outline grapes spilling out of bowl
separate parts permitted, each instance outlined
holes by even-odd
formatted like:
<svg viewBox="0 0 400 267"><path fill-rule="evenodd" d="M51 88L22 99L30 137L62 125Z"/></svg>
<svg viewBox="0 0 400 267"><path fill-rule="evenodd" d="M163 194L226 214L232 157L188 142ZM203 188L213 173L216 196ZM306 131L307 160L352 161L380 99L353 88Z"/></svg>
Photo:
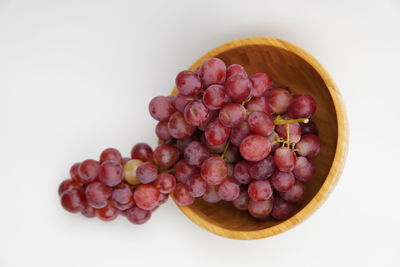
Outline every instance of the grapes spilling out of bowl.
<svg viewBox="0 0 400 267"><path fill-rule="evenodd" d="M103 151L98 160L87 160L74 164L70 170L70 178L62 182L59 188L62 206L69 212L82 214L87 217L97 217L106 221L114 220L120 213L134 224L142 224L150 218L153 211L167 201L170 192L179 206L188 206L194 203L197 198L209 203L228 201L239 210L246 211L255 218L262 220L271 217L278 220L284 220L293 215L296 210L296 205L305 195L307 181L313 178L315 170L311 159L319 154L320 148L317 125L310 119L316 110L316 102L309 94L295 95L285 86L277 86L266 73L255 73L249 76L243 66L236 64L226 66L224 62L217 58L209 58L195 71L181 71L175 79L178 92L175 96L156 96L149 102L149 111L152 117L158 121L155 131L160 143L154 150L146 143L139 143L134 146L130 158L123 158L118 150L110 148Z"/></svg>

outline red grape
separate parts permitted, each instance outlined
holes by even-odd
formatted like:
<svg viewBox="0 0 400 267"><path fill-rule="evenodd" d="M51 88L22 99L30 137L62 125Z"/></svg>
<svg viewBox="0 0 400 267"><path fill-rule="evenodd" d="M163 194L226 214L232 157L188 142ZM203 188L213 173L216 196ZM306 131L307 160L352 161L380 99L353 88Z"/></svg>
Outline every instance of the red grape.
<svg viewBox="0 0 400 267"><path fill-rule="evenodd" d="M112 148L108 148L108 149L103 150L100 156L100 163L102 163L108 160L113 160L120 163L122 162L122 156L120 152L116 149Z"/></svg>
<svg viewBox="0 0 400 267"><path fill-rule="evenodd" d="M299 95L295 97L290 106L288 111L289 115L290 116L294 118L307 118L312 116L315 112L317 107L315 101L310 95L304 94L303 95Z"/></svg>
<svg viewBox="0 0 400 267"><path fill-rule="evenodd" d="M202 102L201 100L197 100L191 102L186 105L184 113L184 117L186 121L189 125L196 126L198 126L202 124L207 118L209 110L207 108Z"/></svg>
<svg viewBox="0 0 400 267"><path fill-rule="evenodd" d="M271 148L271 144L266 137L264 137L260 135L253 134L248 136L241 142L240 146L240 150L242 157L249 161L255 162L264 159L270 152Z"/></svg>
<svg viewBox="0 0 400 267"><path fill-rule="evenodd" d="M226 142L222 144L215 146L211 145L206 141L204 141L205 144L207 148L211 154L218 154L223 153L223 152L225 149L227 143Z"/></svg>
<svg viewBox="0 0 400 267"><path fill-rule="evenodd" d="M251 178L259 180L269 178L273 173L275 169L275 166L273 158L270 154L269 156L268 156L264 159L260 161L256 162L250 164L248 168L248 172Z"/></svg>
<svg viewBox="0 0 400 267"><path fill-rule="evenodd" d="M173 192L176 203L181 206L187 206L192 204L193 203L195 199L194 198L190 193L189 189L187 185L182 183L178 183L175 188L174 192Z"/></svg>
<svg viewBox="0 0 400 267"><path fill-rule="evenodd" d="M109 202L105 207L98 209L95 210L97 217L104 221L109 221L113 220L118 216L119 212L119 210L114 206L112 202Z"/></svg>
<svg viewBox="0 0 400 267"><path fill-rule="evenodd" d="M153 151L151 147L148 144L144 143L138 143L132 148L131 153L131 158L133 159L137 159L143 161L143 162L152 161L153 157Z"/></svg>
<svg viewBox="0 0 400 267"><path fill-rule="evenodd" d="M202 87L201 81L199 75L192 71L184 70L186 71L182 71L177 75L176 80L176 86L180 93L184 95L197 95L200 91Z"/></svg>
<svg viewBox="0 0 400 267"><path fill-rule="evenodd" d="M156 166L153 164L149 162L145 162L140 165L139 166L136 171L137 179L143 184L148 184L152 182L156 179L158 174L158 170Z"/></svg>
<svg viewBox="0 0 400 267"><path fill-rule="evenodd" d="M320 150L320 142L319 138L315 135L309 134L302 136L300 141L296 144L296 148L298 149L298 154L305 157L314 157L319 154Z"/></svg>
<svg viewBox="0 0 400 267"><path fill-rule="evenodd" d="M127 209L126 216L127 218L131 223L136 224L142 224L146 222L150 219L152 212L148 210L144 210L136 206L134 206L134 207L128 210Z"/></svg>
<svg viewBox="0 0 400 267"><path fill-rule="evenodd" d="M251 89L251 85L250 81L247 76L246 76L239 74L237 75L231 76L227 79L226 84L226 90L229 97L235 102L241 102L245 100L250 95Z"/></svg>
<svg viewBox="0 0 400 267"><path fill-rule="evenodd" d="M148 184L142 184L135 189L134 194L134 200L136 205L140 208L146 210L151 210L155 208L158 204L160 196L160 193L155 186Z"/></svg>
<svg viewBox="0 0 400 267"><path fill-rule="evenodd" d="M284 200L291 202L296 202L302 199L304 195L305 188L303 184L300 182L296 181L294 185L289 190L285 192L281 192L280 195Z"/></svg>
<svg viewBox="0 0 400 267"><path fill-rule="evenodd" d="M180 160L175 166L175 176L178 181L182 183L186 183L191 176L197 172L197 168L196 167L189 164L188 164L186 160Z"/></svg>
<svg viewBox="0 0 400 267"><path fill-rule="evenodd" d="M274 88L268 95L268 100L270 104L270 106L272 110L275 114L282 114L286 113L291 103L293 98L289 91L285 89L281 88Z"/></svg>
<svg viewBox="0 0 400 267"><path fill-rule="evenodd" d="M240 191L240 186L238 182L231 178L226 178L218 185L217 190L217 192L219 196L222 200L228 201L232 201L239 197Z"/></svg>
<svg viewBox="0 0 400 267"><path fill-rule="evenodd" d="M195 136L193 136L183 139L179 139L175 140L174 146L181 152L179 153L183 153L184 151L184 150L189 143L196 140L197 139L193 137Z"/></svg>
<svg viewBox="0 0 400 267"><path fill-rule="evenodd" d="M189 190L190 195L195 198L203 196L206 191L207 187L207 184L205 180L203 180L199 174L195 174L195 175L191 177L188 181L187 185Z"/></svg>
<svg viewBox="0 0 400 267"><path fill-rule="evenodd" d="M272 194L273 194L273 190L269 181L267 180L254 180L249 184L248 189L248 193L250 198L255 201L263 201L268 199L271 198Z"/></svg>
<svg viewBox="0 0 400 267"><path fill-rule="evenodd" d="M60 196L65 192L72 189L77 188L79 188L79 185L75 183L72 179L66 179L59 185L58 192L59 196Z"/></svg>
<svg viewBox="0 0 400 267"><path fill-rule="evenodd" d="M223 179L227 178L227 171L228 173L226 162L222 159L219 157L214 156L209 158L202 163L201 168L201 175L204 180L209 184L215 185L221 183Z"/></svg>
<svg viewBox="0 0 400 267"><path fill-rule="evenodd" d="M269 114L271 113L271 109L269 105L269 103L266 97L262 96L263 97L254 97L247 103L246 107L247 111L251 113L252 112L261 111L267 114Z"/></svg>
<svg viewBox="0 0 400 267"><path fill-rule="evenodd" d="M273 208L271 214L272 217L278 220L285 220L292 216L294 212L294 208L295 208L293 204L287 201L286 201L278 196L276 196L274 197L274 201Z"/></svg>
<svg viewBox="0 0 400 267"><path fill-rule="evenodd" d="M247 188L242 188L239 195L236 199L232 201L232 203L234 206L236 208L240 210L247 210L249 201L249 197L247 192Z"/></svg>
<svg viewBox="0 0 400 267"><path fill-rule="evenodd" d="M92 218L96 216L95 209L92 207L86 202L84 209L81 212L81 214L88 218Z"/></svg>
<svg viewBox="0 0 400 267"><path fill-rule="evenodd" d="M207 141L210 145L217 146L222 144L226 142L229 136L230 132L230 128L227 127L222 124L218 118L216 118L207 125L205 132L205 137Z"/></svg>
<svg viewBox="0 0 400 267"><path fill-rule="evenodd" d="M153 159L155 163L159 168L163 169L167 169L172 166L178 161L180 152L177 148L172 145L168 144L160 144L155 150L153 155Z"/></svg>
<svg viewBox="0 0 400 267"><path fill-rule="evenodd" d="M156 127L156 133L157 137L165 141L166 140L170 140L172 137L170 133L169 134L168 123L167 121L161 121L163 122L159 122Z"/></svg>
<svg viewBox="0 0 400 267"><path fill-rule="evenodd" d="M219 119L221 123L227 127L231 127L230 128L239 126L241 122L245 120L246 112L246 110L242 105L234 103L228 103L223 106L219 113Z"/></svg>
<svg viewBox="0 0 400 267"><path fill-rule="evenodd" d="M272 80L264 73L255 73L248 78L250 79L252 86L252 90L251 92L253 96L258 97L259 97L265 94L270 87L271 85Z"/></svg>
<svg viewBox="0 0 400 267"><path fill-rule="evenodd" d="M205 160L209 157L209 153L206 147L201 143L197 141L193 141L187 145L184 151L184 156L187 162L191 165L199 167L203 162Z"/></svg>
<svg viewBox="0 0 400 267"><path fill-rule="evenodd" d="M235 163L241 160L242 159L240 153L240 151L238 147L231 144L232 145L229 145L224 155L224 158L227 163Z"/></svg>
<svg viewBox="0 0 400 267"><path fill-rule="evenodd" d="M149 106L149 111L151 116L155 119L159 121L163 121L168 120L171 115L176 111L173 101L174 99L170 97L164 96L156 96L150 101Z"/></svg>
<svg viewBox="0 0 400 267"><path fill-rule="evenodd" d="M84 161L79 165L78 173L80 178L86 183L92 182L92 181L96 179L99 173L99 170L100 166L99 162L94 160L89 159Z"/></svg>
<svg viewBox="0 0 400 267"><path fill-rule="evenodd" d="M277 171L272 175L271 182L272 184L275 189L280 192L285 192L289 191L294 184L295 182L295 178L292 172L283 172Z"/></svg>
<svg viewBox="0 0 400 267"><path fill-rule="evenodd" d="M247 121L249 125L250 129L253 133L261 135L266 137L270 135L274 130L275 127L274 122L271 116L261 111L257 111L251 113L248 118Z"/></svg>
<svg viewBox="0 0 400 267"><path fill-rule="evenodd" d="M113 160L107 160L101 164L99 174L99 180L108 186L112 187L118 185L123 179L124 172L123 169L122 165L118 162Z"/></svg>
<svg viewBox="0 0 400 267"><path fill-rule="evenodd" d="M225 82L226 76L226 68L225 63L221 60L217 58L207 58L202 64L200 68L200 76L204 87L207 87L213 84L222 84Z"/></svg>
<svg viewBox="0 0 400 267"><path fill-rule="evenodd" d="M174 101L174 105L177 111L181 112L182 113L184 112L186 105L190 102L197 99L193 96L186 96L180 93L178 93L175 97Z"/></svg>
<svg viewBox="0 0 400 267"><path fill-rule="evenodd" d="M251 134L250 128L248 122L246 121L242 121L239 125L238 127L232 129L230 136L230 142L236 146L240 146L240 145L244 138Z"/></svg>
<svg viewBox="0 0 400 267"><path fill-rule="evenodd" d="M168 200L169 194L160 193L160 195L158 205L156 208L161 205L163 204Z"/></svg>
<svg viewBox="0 0 400 267"><path fill-rule="evenodd" d="M315 168L311 162L305 157L297 157L293 173L298 180L303 182L307 182L308 181L314 176L315 172Z"/></svg>
<svg viewBox="0 0 400 267"><path fill-rule="evenodd" d="M296 157L292 150L290 148L284 147L280 147L275 151L274 156L275 165L280 171L285 172L289 172L293 171L295 165Z"/></svg>
<svg viewBox="0 0 400 267"><path fill-rule="evenodd" d="M173 191L176 185L176 181L175 177L171 174L167 173L161 173L154 182L154 186L157 188L160 193L167 194Z"/></svg>
<svg viewBox="0 0 400 267"><path fill-rule="evenodd" d="M227 67L227 78L228 78L237 74L241 74L242 75L247 76L247 73L242 65L238 64L232 64Z"/></svg>
<svg viewBox="0 0 400 267"><path fill-rule="evenodd" d="M215 185L208 185L207 189L203 196L202 197L203 200L209 203L216 203L220 201L221 199L218 194L217 191L217 186Z"/></svg>
<svg viewBox="0 0 400 267"><path fill-rule="evenodd" d="M288 140L292 143L298 143L301 138L301 128L299 123L295 122L289 124L289 132L290 140ZM280 125L277 125L275 129L279 136L285 139L287 139L287 134L286 125L284 124ZM292 120L292 118L288 117L287 117L283 120Z"/></svg>
<svg viewBox="0 0 400 267"><path fill-rule="evenodd" d="M67 191L62 194L61 199L61 203L64 209L72 213L76 213L82 211L84 208L86 203L85 202L85 198L83 192L79 189L75 188Z"/></svg>
<svg viewBox="0 0 400 267"><path fill-rule="evenodd" d="M221 108L227 102L229 98L224 87L221 85L215 85L217 84L209 86L204 92L203 97L203 102L206 107L211 110L217 110Z"/></svg>
<svg viewBox="0 0 400 267"><path fill-rule="evenodd" d="M248 206L248 210L251 216L252 216L258 219L263 219L267 218L270 214L273 208L273 198L271 198L264 201L255 201L251 199L249 201Z"/></svg>
<svg viewBox="0 0 400 267"><path fill-rule="evenodd" d="M112 194L112 188L111 188L100 182L92 182L86 187L85 194L87 200L90 206L91 206L96 209L105 207L109 201L110 198Z"/></svg>
<svg viewBox="0 0 400 267"><path fill-rule="evenodd" d="M70 169L70 174L71 178L76 184L81 185L85 184L85 181L80 178L79 173L79 169L80 163L76 163L72 165Z"/></svg>
<svg viewBox="0 0 400 267"><path fill-rule="evenodd" d="M243 184L247 184L250 182L251 178L249 172L249 168L251 163L247 161L243 160L235 164L233 172L233 176L239 183Z"/></svg>
<svg viewBox="0 0 400 267"><path fill-rule="evenodd" d="M301 131L302 135L311 134L313 134L318 136L319 132L317 125L311 120L309 120L308 123L300 123L301 129Z"/></svg>
<svg viewBox="0 0 400 267"><path fill-rule="evenodd" d="M175 112L170 118L168 122L168 128L170 133L172 137L179 139L184 139L189 137L195 132L196 128L196 127L189 124L186 121L183 114L179 112Z"/></svg>
<svg viewBox="0 0 400 267"><path fill-rule="evenodd" d="M198 126L198 129L202 131L206 131L205 130L209 123L215 119L216 118L217 118L219 112L216 110L209 110L209 111L208 115L206 119L202 124Z"/></svg>
<svg viewBox="0 0 400 267"><path fill-rule="evenodd" d="M113 189L112 198L114 206L120 210L126 210L132 207L133 207L134 203L133 194L131 188L126 184L122 184Z"/></svg>

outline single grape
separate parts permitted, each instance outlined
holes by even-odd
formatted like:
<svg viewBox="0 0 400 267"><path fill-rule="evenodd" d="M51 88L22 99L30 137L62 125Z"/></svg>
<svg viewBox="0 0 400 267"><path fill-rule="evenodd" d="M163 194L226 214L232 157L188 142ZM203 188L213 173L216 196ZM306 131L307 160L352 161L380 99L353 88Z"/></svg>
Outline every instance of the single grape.
<svg viewBox="0 0 400 267"><path fill-rule="evenodd" d="M227 78L228 78L237 74L242 74L240 75L248 76L247 73L242 65L238 64L232 64L227 67Z"/></svg>
<svg viewBox="0 0 400 267"><path fill-rule="evenodd" d="M176 186L174 191L173 192L174 197L177 204L181 206L187 206L191 205L194 201L195 200L193 196L190 193L189 189L187 185L182 183L178 183Z"/></svg>
<svg viewBox="0 0 400 267"><path fill-rule="evenodd" d="M245 100L249 97L251 90L251 85L250 81L247 76L239 74L237 75L231 76L227 79L226 84L226 91L231 100L235 102L241 102Z"/></svg>
<svg viewBox="0 0 400 267"><path fill-rule="evenodd" d="M206 191L207 187L207 184L205 180L203 179L202 179L200 174L195 174L189 179L187 184L190 195L195 198L203 196Z"/></svg>
<svg viewBox="0 0 400 267"><path fill-rule="evenodd" d="M315 135L309 134L302 136L300 141L296 144L296 148L298 149L298 154L305 157L314 157L319 154L320 150L320 146L321 146L319 138Z"/></svg>
<svg viewBox="0 0 400 267"><path fill-rule="evenodd" d="M228 172L226 163L223 159L219 158L221 157L213 156L204 161L202 165L201 166L201 175L204 180L209 184L216 185L221 183L227 176L227 172Z"/></svg>
<svg viewBox="0 0 400 267"><path fill-rule="evenodd" d="M241 122L245 120L246 114L246 110L242 105L235 103L228 103L223 106L219 113L219 119L221 123L227 127L233 128L239 126Z"/></svg>
<svg viewBox="0 0 400 267"><path fill-rule="evenodd" d="M181 112L182 113L184 112L186 105L192 101L197 99L196 97L192 96L187 96L180 93L178 93L175 97L174 101L174 105L177 111Z"/></svg>
<svg viewBox="0 0 400 267"><path fill-rule="evenodd" d="M151 147L148 144L144 143L138 143L132 148L131 153L131 158L140 160L144 162L148 162L147 161L151 162L153 158L153 151Z"/></svg>
<svg viewBox="0 0 400 267"><path fill-rule="evenodd" d="M178 161L180 152L177 148L172 145L168 144L160 144L155 150L153 156L154 163L160 168L163 169L167 169L172 166Z"/></svg>
<svg viewBox="0 0 400 267"><path fill-rule="evenodd" d="M254 180L249 184L248 189L248 193L250 198L255 201L263 201L268 199L272 197L273 191L273 190L269 181L267 180Z"/></svg>
<svg viewBox="0 0 400 267"><path fill-rule="evenodd" d="M207 58L202 64L200 68L200 76L204 87L207 87L213 84L222 84L225 82L226 76L226 68L225 63L221 60L217 58Z"/></svg>
<svg viewBox="0 0 400 267"><path fill-rule="evenodd" d="M232 201L232 203L234 206L236 208L240 210L247 210L248 208L249 199L250 199L247 192L247 188L246 187L242 187L239 195L236 199Z"/></svg>
<svg viewBox="0 0 400 267"><path fill-rule="evenodd" d="M75 183L72 179L66 179L59 185L58 192L59 196L60 196L65 192L75 188L79 188L79 185Z"/></svg>
<svg viewBox="0 0 400 267"><path fill-rule="evenodd" d="M204 122L206 121L209 111L207 107L205 106L201 100L197 100L191 102L186 105L184 113L184 117L186 121L189 125L195 126L199 126L200 125Z"/></svg>
<svg viewBox="0 0 400 267"><path fill-rule="evenodd" d="M289 134L290 140L288 140L292 143L298 143L301 138L301 128L299 123L295 122L289 124ZM285 139L287 139L287 132L286 125L284 124L280 125L277 125L275 129L275 130L279 136ZM290 120L293 118L287 117L283 119L286 120Z"/></svg>
<svg viewBox="0 0 400 267"><path fill-rule="evenodd" d="M86 202L84 209L81 212L81 214L88 218L92 218L96 216L95 209L92 207Z"/></svg>
<svg viewBox="0 0 400 267"><path fill-rule="evenodd" d="M252 85L252 89L251 91L252 95L256 97L260 97L264 95L267 92L271 85L272 80L264 73L255 73L249 77L250 80Z"/></svg>
<svg viewBox="0 0 400 267"><path fill-rule="evenodd" d="M102 220L105 221L111 221L115 219L118 215L119 214L119 210L114 206L112 202L109 202L105 207L98 209L95 210L96 216Z"/></svg>
<svg viewBox="0 0 400 267"><path fill-rule="evenodd" d="M88 202L90 206L97 209L105 207L109 201L113 192L111 188L100 182L93 182L89 184L88 185L85 190L85 195Z"/></svg>
<svg viewBox="0 0 400 267"><path fill-rule="evenodd" d="M315 172L315 168L311 162L305 157L297 157L293 173L297 180L304 182L306 182L308 181L314 176Z"/></svg>
<svg viewBox="0 0 400 267"><path fill-rule="evenodd" d="M124 177L126 181L130 184L135 185L140 183L140 182L137 177L136 173L137 169L143 162L141 160L135 159L131 159L133 160L129 160L124 166Z"/></svg>
<svg viewBox="0 0 400 267"><path fill-rule="evenodd" d="M222 200L228 201L232 201L239 197L240 191L240 186L238 182L231 178L226 178L218 185L217 190L217 192L219 196Z"/></svg>
<svg viewBox="0 0 400 267"><path fill-rule="evenodd" d="M315 100L309 95L305 94L301 95L296 96L289 107L288 113L290 117L297 118L308 118L312 116L315 112L317 107Z"/></svg>
<svg viewBox="0 0 400 267"><path fill-rule="evenodd" d="M175 176L177 180L178 181L182 183L186 183L191 176L196 173L199 172L198 168L189 164L186 160L180 160L175 166Z"/></svg>
<svg viewBox="0 0 400 267"><path fill-rule="evenodd" d="M244 138L251 134L250 127L247 121L242 121L237 127L233 128L230 135L230 142L236 146L240 146L240 145Z"/></svg>
<svg viewBox="0 0 400 267"><path fill-rule="evenodd" d="M225 103L229 100L229 98L224 87L225 86L215 84L210 86L204 91L203 98L203 102L206 107L211 110L217 110L222 108Z"/></svg>
<svg viewBox="0 0 400 267"><path fill-rule="evenodd" d="M122 184L114 188L112 195L112 199L114 206L120 210L126 210L132 207L135 203L134 204L133 194L131 188L126 184Z"/></svg>
<svg viewBox="0 0 400 267"><path fill-rule="evenodd" d="M99 174L99 180L108 186L112 187L118 185L123 179L123 175L124 173L122 165L118 162L113 160L107 160L101 164Z"/></svg>
<svg viewBox="0 0 400 267"><path fill-rule="evenodd" d="M155 129L157 137L165 141L168 140L170 140L172 137L170 133L169 134L168 123L167 121L161 121L163 122L159 122L156 126L156 129Z"/></svg>
<svg viewBox="0 0 400 267"><path fill-rule="evenodd" d="M274 202L273 207L271 214L272 217L278 220L285 220L292 216L294 212L294 207L293 203L286 201L280 197L279 196L275 196L274 198Z"/></svg>
<svg viewBox="0 0 400 267"><path fill-rule="evenodd" d="M163 204L168 200L169 196L169 194L160 193L160 195L158 205L157 207Z"/></svg>
<svg viewBox="0 0 400 267"><path fill-rule="evenodd" d="M175 112L170 118L168 122L168 128L170 133L172 137L179 139L184 139L189 137L195 132L196 128L196 127L189 124L186 121L183 114L179 112Z"/></svg>
<svg viewBox="0 0 400 267"><path fill-rule="evenodd" d="M295 178L292 172L281 172L277 170L274 173L272 176L271 181L272 185L277 191L281 192L285 192L289 191L294 184L295 182Z"/></svg>
<svg viewBox="0 0 400 267"><path fill-rule="evenodd" d="M151 216L152 212L148 210L144 210L136 206L134 206L134 207L128 210L127 209L126 216L127 218L131 223L141 225L139 224L143 224L149 220Z"/></svg>
<svg viewBox="0 0 400 267"><path fill-rule="evenodd" d="M271 112L271 107L270 109L269 103L266 97L264 96L260 96L262 97L254 97L246 104L246 108L249 113L259 111L266 113L266 114L270 114Z"/></svg>
<svg viewBox="0 0 400 267"><path fill-rule="evenodd" d="M176 185L176 178L171 174L167 173L163 173L159 175L158 175L157 179L154 181L154 185L160 193L167 194L168 194L173 191Z"/></svg>
<svg viewBox="0 0 400 267"><path fill-rule="evenodd" d="M80 179L86 183L92 182L94 180L98 177L100 165L99 162L94 160L89 159L84 161L79 165L78 172Z"/></svg>
<svg viewBox="0 0 400 267"><path fill-rule="evenodd" d="M297 181L296 181L294 185L289 190L285 192L281 192L280 195L284 200L291 202L296 202L300 201L303 197L304 196L305 188L304 186L301 182Z"/></svg>
<svg viewBox="0 0 400 267"><path fill-rule="evenodd" d="M275 166L273 158L270 154L269 156L268 156L264 159L260 161L252 163L250 163L248 168L248 172L251 178L259 180L266 179L270 177L273 173L275 170Z"/></svg>
<svg viewBox="0 0 400 267"><path fill-rule="evenodd" d="M191 165L198 167L203 163L203 161L209 158L209 153L206 147L201 143L197 141L193 141L187 145L184 151L184 156L187 162Z"/></svg>
<svg viewBox="0 0 400 267"><path fill-rule="evenodd" d="M268 100L270 104L271 110L276 114L282 114L286 113L293 99L293 98L289 91L285 89L281 88L275 88L269 93L268 94Z"/></svg>
<svg viewBox="0 0 400 267"><path fill-rule="evenodd" d="M77 188L76 188L68 190L61 195L61 203L64 209L72 213L76 213L82 211L84 208L86 204L85 198L83 193L82 190L81 190Z"/></svg>
<svg viewBox="0 0 400 267"><path fill-rule="evenodd" d="M149 162L144 162L146 163L143 163L137 168L136 173L137 179L143 184L148 184L152 182L156 179L158 175L158 171L157 167L153 164Z"/></svg>
<svg viewBox="0 0 400 267"><path fill-rule="evenodd" d="M116 149L112 148L108 148L104 150L103 150L100 156L100 163L102 163L108 160L113 160L120 163L122 162L122 156L120 152Z"/></svg>
<svg viewBox="0 0 400 267"><path fill-rule="evenodd" d="M248 136L241 142L240 146L240 150L242 157L249 161L256 162L261 160L267 157L271 150L271 144L266 137L259 135L253 134Z"/></svg>
<svg viewBox="0 0 400 267"><path fill-rule="evenodd" d="M160 193L155 186L148 184L143 184L138 186L135 190L133 195L135 204L142 209L147 210L151 210L155 208L158 204L160 196Z"/></svg>
<svg viewBox="0 0 400 267"><path fill-rule="evenodd" d="M186 71L182 71L177 75L176 80L176 86L180 93L184 95L197 95L200 91L202 87L201 80L199 76L199 75L192 71L184 70Z"/></svg>
<svg viewBox="0 0 400 267"><path fill-rule="evenodd" d="M156 96L150 101L149 106L149 111L151 116L155 119L159 121L164 121L169 119L176 110L173 101L175 99L165 96Z"/></svg>
<svg viewBox="0 0 400 267"><path fill-rule="evenodd" d="M71 178L76 184L81 185L85 184L85 181L80 178L79 174L79 170L80 162L73 164L70 169L70 174Z"/></svg>
<svg viewBox="0 0 400 267"><path fill-rule="evenodd" d="M248 210L251 216L258 219L263 219L267 218L270 214L273 208L273 198L272 198L262 201L255 201L251 199L249 201L248 206Z"/></svg>
<svg viewBox="0 0 400 267"><path fill-rule="evenodd" d="M271 147L271 153L274 153L275 152L277 148L281 146L281 143L275 141L277 141L279 137L279 136L274 130L268 137L268 139L270 142L272 146Z"/></svg>
<svg viewBox="0 0 400 267"><path fill-rule="evenodd" d="M313 134L317 136L318 136L319 132L317 125L311 120L309 120L308 123L300 123L301 129L302 136L303 135L309 134Z"/></svg>
<svg viewBox="0 0 400 267"><path fill-rule="evenodd" d="M238 182L242 184L246 184L250 183L251 178L249 172L249 168L251 164L250 162L243 160L235 164L233 172L233 176Z"/></svg>
<svg viewBox="0 0 400 267"><path fill-rule="evenodd" d="M216 203L220 201L221 199L218 194L217 191L217 186L215 185L208 185L207 189L203 196L202 197L203 200L209 203Z"/></svg>
<svg viewBox="0 0 400 267"><path fill-rule="evenodd" d="M294 153L290 148L284 147L280 147L275 151L274 156L275 165L280 171L285 172L289 172L293 171L295 165L296 157Z"/></svg>
<svg viewBox="0 0 400 267"><path fill-rule="evenodd" d="M273 132L275 127L274 122L271 116L261 111L255 111L250 114L247 120L248 123L250 128L251 132L267 137L268 136Z"/></svg>
<svg viewBox="0 0 400 267"><path fill-rule="evenodd" d="M218 118L216 118L208 124L205 130L205 137L207 141L210 145L217 146L222 144L226 142L229 136L230 132L230 128L227 127L222 124Z"/></svg>
<svg viewBox="0 0 400 267"><path fill-rule="evenodd" d="M238 147L231 144L230 144L227 149L224 155L224 158L227 163L235 163L241 160L242 158L240 154L240 151Z"/></svg>

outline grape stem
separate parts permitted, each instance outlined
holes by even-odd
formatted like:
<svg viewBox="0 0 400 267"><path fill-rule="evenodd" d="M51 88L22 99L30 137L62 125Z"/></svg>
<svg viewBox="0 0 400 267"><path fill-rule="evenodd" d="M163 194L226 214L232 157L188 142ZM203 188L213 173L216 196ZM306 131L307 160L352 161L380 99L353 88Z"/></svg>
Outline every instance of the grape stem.
<svg viewBox="0 0 400 267"><path fill-rule="evenodd" d="M307 118L302 118L289 120L285 120L283 119L278 115L274 120L274 124L277 125L285 125L283 124L287 125L289 124L298 122L298 123L302 122L303 123L308 123L309 121L309 119Z"/></svg>
<svg viewBox="0 0 400 267"><path fill-rule="evenodd" d="M223 152L220 157L224 160L225 155L230 144L230 143L229 139L226 144Z"/></svg>

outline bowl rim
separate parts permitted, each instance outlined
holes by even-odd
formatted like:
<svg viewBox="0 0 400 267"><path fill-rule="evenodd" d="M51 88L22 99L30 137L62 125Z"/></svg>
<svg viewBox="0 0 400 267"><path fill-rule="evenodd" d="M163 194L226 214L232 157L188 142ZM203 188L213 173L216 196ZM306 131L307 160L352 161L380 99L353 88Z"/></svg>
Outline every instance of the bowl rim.
<svg viewBox="0 0 400 267"><path fill-rule="evenodd" d="M305 220L319 208L327 198L335 186L343 170L345 161L347 156L348 140L347 117L342 97L336 85L328 73L317 60L303 49L287 41L270 37L249 37L228 42L209 51L197 60L188 70L196 70L204 60L210 57L214 57L226 51L244 46L255 45L272 46L292 52L310 64L323 80L328 89L333 101L336 112L338 131L336 150L330 170L324 182L316 195L312 198L310 202L292 217L275 225L261 230L243 231L228 229L215 224L211 223L201 216L192 210L190 206L182 207L175 203L182 212L193 222L202 228L210 232L223 237L234 239L247 240L251 240L269 237L287 231Z"/></svg>

